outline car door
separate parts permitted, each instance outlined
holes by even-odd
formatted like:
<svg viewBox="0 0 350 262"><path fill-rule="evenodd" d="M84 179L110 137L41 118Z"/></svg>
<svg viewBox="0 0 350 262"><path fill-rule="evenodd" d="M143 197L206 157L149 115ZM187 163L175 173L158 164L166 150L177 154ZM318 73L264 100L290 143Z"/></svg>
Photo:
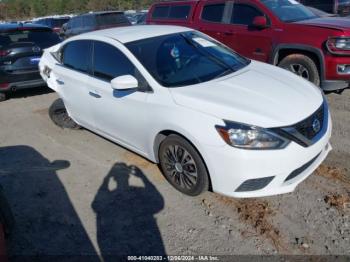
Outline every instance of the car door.
<svg viewBox="0 0 350 262"><path fill-rule="evenodd" d="M88 74L91 69L91 60L92 42L88 40L77 40L66 43L61 52L61 63L57 63L52 71L52 81L56 82L58 93L63 100L70 116L80 124L88 128L94 128L94 118L91 109L91 95L90 95L87 83L88 79Z"/></svg>
<svg viewBox="0 0 350 262"><path fill-rule="evenodd" d="M88 81L89 89L94 90L92 107L94 114L97 131L105 136L117 141L122 144L128 146L141 153L145 151L146 141L142 135L143 129L147 127L149 114L150 111L148 107L147 100L149 93L141 90L147 90L147 84L136 68L124 54L116 47L104 42L94 41L93 56L93 77L90 77ZM111 80L122 75L133 75L139 82L139 89L125 91L115 90L111 88Z"/></svg>
<svg viewBox="0 0 350 262"><path fill-rule="evenodd" d="M269 55L272 48L272 38L273 30L271 26L264 28L255 28L252 24L255 17L260 16L265 16L269 22L268 16L261 11L253 2L236 0L236 1L232 2L231 15L227 25L227 29L230 33L223 36L223 42L239 53L249 58L265 62L269 62Z"/></svg>

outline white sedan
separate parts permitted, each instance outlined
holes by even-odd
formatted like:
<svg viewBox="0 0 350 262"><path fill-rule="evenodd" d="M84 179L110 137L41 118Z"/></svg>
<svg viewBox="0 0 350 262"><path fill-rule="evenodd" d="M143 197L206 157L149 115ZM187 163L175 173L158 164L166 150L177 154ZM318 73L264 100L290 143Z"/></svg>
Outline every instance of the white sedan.
<svg viewBox="0 0 350 262"><path fill-rule="evenodd" d="M193 196L209 189L228 196L237 197L257 197L291 192L318 167L330 152L331 120L327 104L319 88L287 71L276 67L247 59L204 34L188 28L171 26L137 26L97 31L73 37L45 51L40 63L41 74L48 86L57 92L64 103L68 121L97 133L131 150L160 165L164 175L175 188L184 193Z"/></svg>

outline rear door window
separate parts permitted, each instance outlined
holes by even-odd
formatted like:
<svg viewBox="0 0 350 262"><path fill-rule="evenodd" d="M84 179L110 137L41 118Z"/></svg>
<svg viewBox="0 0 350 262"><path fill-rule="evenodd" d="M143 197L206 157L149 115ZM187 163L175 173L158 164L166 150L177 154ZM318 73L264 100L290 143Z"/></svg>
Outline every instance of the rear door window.
<svg viewBox="0 0 350 262"><path fill-rule="evenodd" d="M123 53L115 47L111 45L102 42L94 41L93 68L93 72L94 76L98 78L106 81L110 81L116 77L124 75L135 75L135 67Z"/></svg>
<svg viewBox="0 0 350 262"><path fill-rule="evenodd" d="M87 73L89 72L91 62L91 58L92 42L88 40L79 40L71 42L70 42L66 44L63 50L62 59L63 57L63 64L67 67L76 70L80 72Z"/></svg>
<svg viewBox="0 0 350 262"><path fill-rule="evenodd" d="M219 23L222 22L225 8L225 4L223 3L219 3L221 4L209 4L204 6L201 17L203 20L211 22L215 22Z"/></svg>
<svg viewBox="0 0 350 262"><path fill-rule="evenodd" d="M248 25L252 25L254 18L258 16L264 16L264 14L260 11L254 7L249 5L243 4L235 4L233 8L231 19L231 23L233 24Z"/></svg>
<svg viewBox="0 0 350 262"><path fill-rule="evenodd" d="M191 10L191 6L187 5L175 5L177 6L173 6L170 8L169 17L171 19L188 19Z"/></svg>
<svg viewBox="0 0 350 262"><path fill-rule="evenodd" d="M170 6L156 6L153 12L152 17L153 18L160 19L164 19L168 18L170 9Z"/></svg>
<svg viewBox="0 0 350 262"><path fill-rule="evenodd" d="M156 6L152 14L152 18L158 19L162 19L187 20L189 17L191 10L191 6L189 5L175 5L169 6L163 5L161 6Z"/></svg>

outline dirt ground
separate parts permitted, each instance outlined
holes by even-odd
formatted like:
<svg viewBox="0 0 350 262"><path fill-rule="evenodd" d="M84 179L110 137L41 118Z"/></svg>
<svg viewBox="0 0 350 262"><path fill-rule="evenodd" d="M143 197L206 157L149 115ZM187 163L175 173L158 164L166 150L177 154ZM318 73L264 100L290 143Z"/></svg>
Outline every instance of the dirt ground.
<svg viewBox="0 0 350 262"><path fill-rule="evenodd" d="M292 193L284 195L257 199L232 199L208 192L196 198L187 197L176 191L165 181L157 166L129 151L86 130L74 131L60 129L51 122L47 113L48 108L58 95L42 91L24 91L7 101L0 103L0 182L8 198L16 218L16 226L9 244L9 255L57 255L98 254L107 260L108 255L122 254L175 255L253 255L257 254L330 255L350 255L350 89L341 95L331 94L327 96L332 114L334 127L332 140L333 150L322 166Z"/></svg>

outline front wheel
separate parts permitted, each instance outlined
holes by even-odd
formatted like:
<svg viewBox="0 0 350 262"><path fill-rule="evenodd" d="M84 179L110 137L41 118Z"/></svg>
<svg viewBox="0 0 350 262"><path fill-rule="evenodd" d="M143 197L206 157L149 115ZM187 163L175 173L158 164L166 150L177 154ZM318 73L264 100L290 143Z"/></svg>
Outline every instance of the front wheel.
<svg viewBox="0 0 350 262"><path fill-rule="evenodd" d="M208 190L209 186L209 176L205 165L201 157L197 151L189 142L177 135L170 135L161 143L159 153L160 166L165 177L169 182L173 186L179 191L190 196L195 196L199 195L203 192Z"/></svg>
<svg viewBox="0 0 350 262"><path fill-rule="evenodd" d="M288 70L301 77L315 84L316 86L320 86L320 78L318 69L315 63L310 57L300 54L293 54L286 57L280 62L278 66L284 69Z"/></svg>

